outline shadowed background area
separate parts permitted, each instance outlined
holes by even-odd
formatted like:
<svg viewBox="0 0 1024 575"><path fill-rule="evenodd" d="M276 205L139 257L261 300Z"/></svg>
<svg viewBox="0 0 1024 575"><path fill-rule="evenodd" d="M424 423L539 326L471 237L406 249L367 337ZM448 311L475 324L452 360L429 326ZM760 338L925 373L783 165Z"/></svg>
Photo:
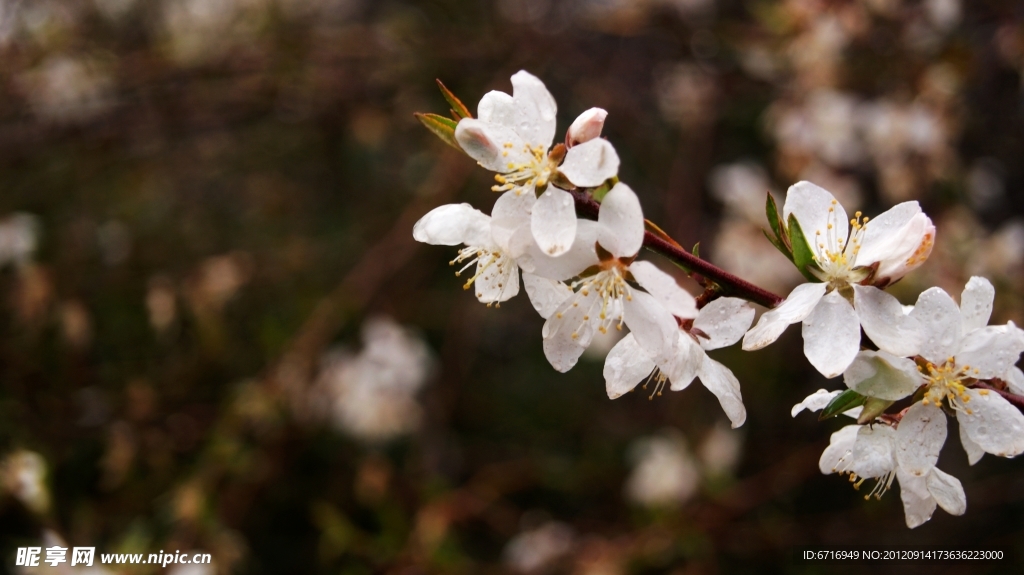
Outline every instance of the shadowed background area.
<svg viewBox="0 0 1024 575"><path fill-rule="evenodd" d="M908 530L897 491L868 502L841 477L820 475L817 458L841 422L789 415L790 407L818 388L839 389L806 364L796 327L769 349L744 354L736 346L712 353L740 378L749 416L741 430L731 430L714 397L699 385L658 396L641 390L611 402L604 391L601 349L565 375L552 370L541 353L541 321L523 294L495 309L479 304L448 265L456 250L414 243L411 225L436 204L462 202L490 211L492 175L419 126L412 113L447 111L434 82L438 77L472 109L486 90L510 91L509 76L524 68L543 80L559 103L559 139L577 113L596 105L610 112L603 132L622 156L621 178L636 190L648 218L719 266L784 296L801 278L762 236L764 196L807 178L832 191L848 209L872 214L916 198L937 225L937 244L929 262L890 290L906 304L932 284L958 295L971 275L986 275L998 289L993 323L1024 322L1024 94L1024 12L1019 2L942 0L784 1L648 0L400 1L334 0L0 0L0 570L36 573L14 565L16 547L31 545L95 546L98 553L209 552L215 565L177 573L550 573L601 574L826 573L843 569L792 561L798 545L936 545L1018 550L1003 564L932 566L934 573L1004 573L1024 569L1024 463L987 456L972 468L953 438L940 463L965 485L969 510ZM106 566L101 573L155 573L153 566Z"/></svg>

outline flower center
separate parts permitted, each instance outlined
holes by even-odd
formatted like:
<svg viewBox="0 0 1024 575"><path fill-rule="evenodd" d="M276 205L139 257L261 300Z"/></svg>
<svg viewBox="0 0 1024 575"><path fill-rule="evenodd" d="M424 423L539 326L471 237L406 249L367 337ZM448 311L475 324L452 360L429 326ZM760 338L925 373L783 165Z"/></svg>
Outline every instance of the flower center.
<svg viewBox="0 0 1024 575"><path fill-rule="evenodd" d="M527 161L518 163L514 162L507 162L507 173L494 175L497 185L492 186L492 191L499 192L514 190L518 196L527 186L532 186L537 190L547 185L550 177L557 167L557 162L546 154L546 150L541 146L531 147L524 143L524 151L528 157ZM502 153L503 157L508 157L510 151L513 147L513 143L504 143Z"/></svg>
<svg viewBox="0 0 1024 575"><path fill-rule="evenodd" d="M950 408L970 415L974 412L966 405L972 399L966 392L965 380L971 379L975 374L979 373L979 369L972 369L969 365L957 366L953 357L949 357L944 363L938 366L929 362L925 367L918 367L924 377L927 389L921 402L927 405L931 403L938 407L945 398Z"/></svg>
<svg viewBox="0 0 1024 575"><path fill-rule="evenodd" d="M580 307L581 302L586 306L582 318L583 323L572 332L572 339L579 338L581 328L585 325L596 323L597 330L604 335L613 324L617 330L621 330L624 322L623 315L623 301L632 300L631 289L625 279L623 267L615 259L602 264L608 266L593 275L577 280L570 285L574 292L571 307ZM563 318L563 313L559 312L555 315L559 319ZM590 297L592 292L597 295L594 299Z"/></svg>
<svg viewBox="0 0 1024 575"><path fill-rule="evenodd" d="M495 298L498 308L505 290L509 286L512 273L515 269L515 261L497 251L493 251L485 248L473 246L468 246L459 250L457 257L448 263L449 265L464 264L455 274L457 278L472 265L476 264L475 274L467 280L463 286L463 290L467 290L478 280L484 280L493 285L496 281L500 291ZM478 291L477 298L483 297L483 293ZM490 307L494 302L488 302L486 306Z"/></svg>
<svg viewBox="0 0 1024 575"><path fill-rule="evenodd" d="M869 218L863 217L861 211L855 212L855 218L850 220L851 231L848 240L839 236L835 208L837 201L832 199L832 204L829 208L826 230L815 230L814 247L815 254L814 259L821 271L811 269L816 277L829 284L829 291L843 288L863 280L870 274L867 269L856 269L856 262L862 240Z"/></svg>

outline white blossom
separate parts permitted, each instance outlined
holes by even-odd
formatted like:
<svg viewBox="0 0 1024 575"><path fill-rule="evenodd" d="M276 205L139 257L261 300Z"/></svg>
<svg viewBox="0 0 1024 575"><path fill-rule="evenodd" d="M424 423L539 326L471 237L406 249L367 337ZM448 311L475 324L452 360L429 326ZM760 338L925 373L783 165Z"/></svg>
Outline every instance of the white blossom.
<svg viewBox="0 0 1024 575"><path fill-rule="evenodd" d="M871 297L880 292L875 286L888 285L922 264L931 252L935 230L929 218L923 214L917 202L907 202L897 205L870 222L858 212L852 220L829 192L809 182L799 182L789 188L782 215L784 222L794 215L812 250L815 265L809 271L821 282L801 284L795 288L781 305L765 313L744 338L743 350L756 350L774 342L791 323L801 322L805 354L812 365L826 377L835 377L844 371L854 359L860 347L860 328L864 312L854 299L854 292Z"/></svg>
<svg viewBox="0 0 1024 575"><path fill-rule="evenodd" d="M456 127L455 136L463 150L485 168L497 172L494 190L508 194L535 196L537 200L526 213L530 217L533 237L544 252L554 257L570 250L576 231L575 205L571 194L551 184L557 170L575 186L595 187L617 174L619 159L613 147L606 140L596 137L574 146L566 153L564 147L557 146L549 153L556 129L556 105L554 99L540 80L527 72L521 71L512 76L513 95L494 90L484 95L478 106L478 118L464 118ZM576 130L593 136L594 120L585 117L579 122L589 127ZM584 116L594 116L594 111L587 111Z"/></svg>
<svg viewBox="0 0 1024 575"><path fill-rule="evenodd" d="M681 437L676 433L668 433L661 435L639 439L630 447L630 456L634 463L633 470L626 482L625 489L626 496L631 502L647 507L671 507L680 505L696 494L700 484L700 472L696 461L690 453Z"/></svg>

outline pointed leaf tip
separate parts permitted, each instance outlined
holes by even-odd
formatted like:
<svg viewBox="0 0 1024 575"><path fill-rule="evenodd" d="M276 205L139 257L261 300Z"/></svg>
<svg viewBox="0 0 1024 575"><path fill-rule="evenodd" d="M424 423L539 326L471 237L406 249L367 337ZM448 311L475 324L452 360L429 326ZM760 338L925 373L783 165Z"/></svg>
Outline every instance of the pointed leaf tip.
<svg viewBox="0 0 1024 575"><path fill-rule="evenodd" d="M473 116L466 106L444 85L440 79L435 80L442 94L451 107L451 111L452 115L456 121L466 118L472 118Z"/></svg>
<svg viewBox="0 0 1024 575"><path fill-rule="evenodd" d="M427 128L447 144L461 151L462 149L455 137L455 129L458 123L443 116L437 114L427 113L414 113L414 116Z"/></svg>
<svg viewBox="0 0 1024 575"><path fill-rule="evenodd" d="M852 390L846 390L833 398L825 408L821 412L819 416L819 420L824 420L864 404L868 398Z"/></svg>

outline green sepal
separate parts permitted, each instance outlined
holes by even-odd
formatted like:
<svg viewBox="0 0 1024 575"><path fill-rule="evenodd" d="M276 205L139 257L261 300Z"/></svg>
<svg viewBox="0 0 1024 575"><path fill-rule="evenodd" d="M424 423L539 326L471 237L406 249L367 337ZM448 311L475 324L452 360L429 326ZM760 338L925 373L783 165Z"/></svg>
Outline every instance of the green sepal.
<svg viewBox="0 0 1024 575"><path fill-rule="evenodd" d="M810 272L811 267L817 269L818 267L814 259L814 255L808 242L795 216L791 214L788 220L788 232L793 254L792 261L805 278L814 283L821 283L820 279Z"/></svg>
<svg viewBox="0 0 1024 575"><path fill-rule="evenodd" d="M862 425L870 422L883 413L895 402L872 397L868 397L864 403L864 408L858 418L857 423Z"/></svg>
<svg viewBox="0 0 1024 575"><path fill-rule="evenodd" d="M455 128L458 123L448 118L437 114L429 113L414 113L414 116L427 128L447 144L461 151L462 149L455 138Z"/></svg>
<svg viewBox="0 0 1024 575"><path fill-rule="evenodd" d="M591 195L596 202L601 203L604 198L614 185L611 179L604 182L599 186L591 191Z"/></svg>
<svg viewBox="0 0 1024 575"><path fill-rule="evenodd" d="M786 257L791 261L793 261L793 256L791 252L784 246L778 238L774 236L767 230L762 229L762 232L772 245Z"/></svg>
<svg viewBox="0 0 1024 575"><path fill-rule="evenodd" d="M693 256L694 256L699 258L699 242L697 242L694 246L691 252Z"/></svg>
<svg viewBox="0 0 1024 575"><path fill-rule="evenodd" d="M777 241L787 248L783 253L792 252L789 248L785 225L779 214L776 202L769 191L766 195L766 215L772 231Z"/></svg>
<svg viewBox="0 0 1024 575"><path fill-rule="evenodd" d="M464 118L472 118L473 116L465 105L438 79L436 81L442 94L451 107L451 113L456 122Z"/></svg>
<svg viewBox="0 0 1024 575"><path fill-rule="evenodd" d="M847 390L834 397L830 402L821 412L819 416L819 420L824 420L832 417L851 409L865 404L868 398L852 390Z"/></svg>

